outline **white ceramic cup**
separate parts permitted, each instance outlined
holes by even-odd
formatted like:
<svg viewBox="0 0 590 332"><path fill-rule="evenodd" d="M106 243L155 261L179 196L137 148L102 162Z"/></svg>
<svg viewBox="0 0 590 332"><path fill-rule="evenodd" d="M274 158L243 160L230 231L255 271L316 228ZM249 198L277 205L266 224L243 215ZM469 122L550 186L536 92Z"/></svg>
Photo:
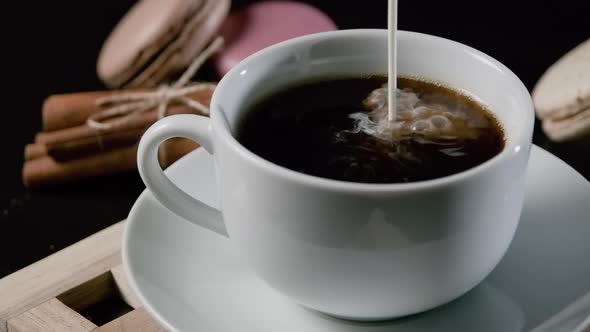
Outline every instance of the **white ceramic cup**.
<svg viewBox="0 0 590 332"><path fill-rule="evenodd" d="M511 71L494 59L470 47L442 38L411 32L399 31L398 64L400 74L424 77L467 91L489 106L505 130L506 145L502 152L487 162L461 173L428 181L400 184L364 184L344 182L310 176L281 167L250 152L234 138L236 126L244 110L260 97L285 85L305 79L387 72L387 42L385 30L342 30L311 35L286 41L256 53L239 64L222 79L213 95L210 118L193 115L174 115L160 120L147 131L140 142L138 158L139 170L146 185L163 205L193 223L227 235L260 277L277 290L304 306L338 317L359 320L378 320L406 315L429 309L454 299L468 291L484 279L498 263L508 248L517 227L523 201L525 172L530 152L534 118L532 103L527 89ZM214 157L222 211L211 208L180 190L163 173L157 161L157 149L160 143L171 137L185 137L197 141Z"/></svg>

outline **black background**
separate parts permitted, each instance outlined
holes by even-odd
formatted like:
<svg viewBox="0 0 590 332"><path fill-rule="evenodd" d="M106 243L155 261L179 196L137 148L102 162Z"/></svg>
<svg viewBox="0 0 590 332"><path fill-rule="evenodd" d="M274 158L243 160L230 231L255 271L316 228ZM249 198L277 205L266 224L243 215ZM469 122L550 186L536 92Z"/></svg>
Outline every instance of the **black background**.
<svg viewBox="0 0 590 332"><path fill-rule="evenodd" d="M34 134L40 130L40 112L43 99L50 94L90 90L105 89L95 75L95 62L102 43L116 23L134 2L126 0L55 1L20 1L3 3L0 24L2 35L0 53L0 178L0 277L25 266L126 217L131 206L144 187L137 174L132 173L41 190L29 191L23 188L21 178L24 145L33 141ZM477 48L501 61L514 71L530 89L546 68L568 50L590 37L590 1L557 0L545 1L448 1L400 0L399 29L418 31L450 38ZM386 28L386 0L346 1L342 0L310 1L333 18L340 28ZM538 127L533 141L566 161L586 177L590 179L590 163L585 156L590 156L590 143L555 144L548 142ZM252 1L234 1L234 9Z"/></svg>

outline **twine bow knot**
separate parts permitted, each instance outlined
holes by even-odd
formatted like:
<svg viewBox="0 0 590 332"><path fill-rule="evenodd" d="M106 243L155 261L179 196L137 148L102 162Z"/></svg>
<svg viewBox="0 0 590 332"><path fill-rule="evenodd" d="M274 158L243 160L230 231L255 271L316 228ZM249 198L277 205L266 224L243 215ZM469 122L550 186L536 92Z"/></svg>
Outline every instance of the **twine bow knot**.
<svg viewBox="0 0 590 332"><path fill-rule="evenodd" d="M133 92L118 94L101 98L96 101L97 105L102 107L110 105L115 105L90 116L87 120L87 124L89 127L101 130L110 130L125 124L132 117L150 110L157 107L157 115L158 119L165 117L169 105L173 103L180 103L194 110L206 115L209 115L209 107L187 96L193 93L205 90L214 90L216 85L212 83L195 83L189 84L190 80L206 60L223 46L223 38L217 37L191 64L178 80L174 84L161 86L157 91L151 92ZM115 120L105 122L115 117L119 117Z"/></svg>

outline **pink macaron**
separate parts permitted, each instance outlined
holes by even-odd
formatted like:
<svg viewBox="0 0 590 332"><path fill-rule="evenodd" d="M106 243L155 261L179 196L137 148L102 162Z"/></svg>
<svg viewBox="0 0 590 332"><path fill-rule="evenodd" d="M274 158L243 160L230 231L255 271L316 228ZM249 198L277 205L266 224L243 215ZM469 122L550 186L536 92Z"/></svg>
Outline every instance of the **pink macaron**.
<svg viewBox="0 0 590 332"><path fill-rule="evenodd" d="M337 30L336 25L328 16L319 10L307 4L293 1L262 1L250 5L237 12L231 14L224 23L220 31L226 42L225 48L214 60L215 67L220 77L226 74L231 68L250 55L264 48L282 41L296 37L319 32Z"/></svg>

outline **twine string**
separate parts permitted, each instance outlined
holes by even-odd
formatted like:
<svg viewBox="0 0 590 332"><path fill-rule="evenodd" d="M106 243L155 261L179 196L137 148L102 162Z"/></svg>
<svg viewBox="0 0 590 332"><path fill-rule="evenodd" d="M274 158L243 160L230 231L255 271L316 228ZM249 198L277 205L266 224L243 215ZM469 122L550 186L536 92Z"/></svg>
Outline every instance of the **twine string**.
<svg viewBox="0 0 590 332"><path fill-rule="evenodd" d="M90 116L89 116L86 122L89 127L100 130L110 130L125 125L133 117L153 109L157 107L157 115L158 119L165 117L170 103L179 103L205 115L209 115L209 108L205 105L198 101L188 97L188 95L205 90L215 90L216 84L206 82L196 83L190 83L191 79L202 65L216 52L223 46L223 37L217 37L203 52L196 57L187 69L176 82L171 85L164 85L154 92L131 92L118 94L97 99L96 104L101 107L105 107L109 105L114 105ZM116 120L106 121L115 118Z"/></svg>

